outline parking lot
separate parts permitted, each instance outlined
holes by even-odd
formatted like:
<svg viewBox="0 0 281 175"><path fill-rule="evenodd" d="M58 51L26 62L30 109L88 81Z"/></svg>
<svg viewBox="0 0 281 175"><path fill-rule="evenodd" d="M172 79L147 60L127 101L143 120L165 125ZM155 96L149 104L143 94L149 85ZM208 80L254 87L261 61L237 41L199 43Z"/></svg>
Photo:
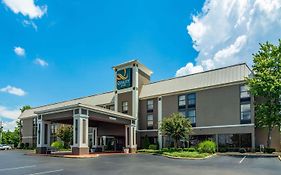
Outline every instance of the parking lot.
<svg viewBox="0 0 281 175"><path fill-rule="evenodd" d="M23 151L0 151L0 175L37 175L41 174L60 175L66 175L70 174L81 175L127 175L141 175L145 174L162 175L180 174L188 175L194 174L223 175L240 175L280 175L281 171L281 162L276 158L252 158L243 156L241 157L217 156L204 160L187 160L171 159L159 156L139 154L125 155L115 155L101 156L97 158L83 159L73 159L49 157L37 156L25 156Z"/></svg>

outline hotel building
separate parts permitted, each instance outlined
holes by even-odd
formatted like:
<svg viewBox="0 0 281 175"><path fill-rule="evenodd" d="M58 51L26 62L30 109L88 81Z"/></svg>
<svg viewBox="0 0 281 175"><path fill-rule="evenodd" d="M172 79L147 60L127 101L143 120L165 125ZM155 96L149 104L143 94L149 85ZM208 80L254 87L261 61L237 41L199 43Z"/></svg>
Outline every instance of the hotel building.
<svg viewBox="0 0 281 175"><path fill-rule="evenodd" d="M267 137L267 133L266 129L255 127L254 114L254 103L259 101L250 95L245 84L245 78L251 76L252 72L246 64L239 64L184 76L153 82L149 81L153 72L137 60L133 60L113 67L115 80L115 85L113 91L79 98L33 108L22 113L19 118L22 122L22 141L28 146L36 145L38 153L44 153L54 139L54 133L59 124L73 125L73 135L72 154L84 154L90 151L116 150L121 150L125 147L129 148L131 152L143 147L145 140L149 140L150 144L158 144L160 148L168 147L172 144L172 140L166 136L163 136L159 130L159 125L163 119L173 113L178 112L190 119L193 129L189 141L182 140L181 145L185 147L195 145L202 140L211 139L215 141L219 147L228 147L237 148L241 147L252 148L262 145L266 145ZM279 128L275 127L272 133L272 146L280 151L280 133Z"/></svg>

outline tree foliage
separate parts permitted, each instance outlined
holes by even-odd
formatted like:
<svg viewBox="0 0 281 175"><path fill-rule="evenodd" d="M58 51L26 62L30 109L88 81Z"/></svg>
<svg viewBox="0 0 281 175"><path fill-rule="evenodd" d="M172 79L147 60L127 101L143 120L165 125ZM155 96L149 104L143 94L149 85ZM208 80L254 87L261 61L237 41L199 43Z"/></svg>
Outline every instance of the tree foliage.
<svg viewBox="0 0 281 175"><path fill-rule="evenodd" d="M64 147L66 148L69 148L72 140L73 135L73 131L72 126L68 125L63 125L59 127L57 131L56 136L60 138L64 143Z"/></svg>
<svg viewBox="0 0 281 175"><path fill-rule="evenodd" d="M179 113L174 113L169 116L164 118L161 124L160 129L163 134L171 137L174 141L174 147L178 148L177 147L178 145L178 141L181 139L187 139L192 130L192 127L190 122L187 118L183 116Z"/></svg>
<svg viewBox="0 0 281 175"><path fill-rule="evenodd" d="M280 104L281 90L281 40L279 40L279 45L274 45L268 42L264 43L265 44L260 44L260 49L257 54L253 54L253 75L251 78L247 78L247 83L250 89L251 94L257 98L261 99L261 103L255 103L255 109L256 113L255 115L255 119L257 127L268 127L268 135L267 146L270 147L271 145L271 133L274 126L280 126L281 122L281 111L280 113L281 108Z"/></svg>
<svg viewBox="0 0 281 175"><path fill-rule="evenodd" d="M20 109L21 111L22 114L25 110L31 109L31 106L30 105L26 105L24 106Z"/></svg>

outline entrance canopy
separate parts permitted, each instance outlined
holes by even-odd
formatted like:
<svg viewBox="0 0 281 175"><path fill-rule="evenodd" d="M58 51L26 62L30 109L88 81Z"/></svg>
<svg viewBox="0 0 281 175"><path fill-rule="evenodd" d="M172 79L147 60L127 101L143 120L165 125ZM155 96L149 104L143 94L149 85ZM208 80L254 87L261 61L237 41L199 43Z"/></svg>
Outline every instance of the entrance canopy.
<svg viewBox="0 0 281 175"><path fill-rule="evenodd" d="M98 106L94 106L85 104L77 103L78 104L71 105L67 105L62 107L52 108L46 110L42 110L34 111L35 114L43 116L44 120L51 121L56 121L59 123L72 124L67 121L70 120L72 121L73 116L76 114L80 114L89 116L89 119L92 120L104 122L123 124L133 124L136 119L133 117L129 115L118 112L104 108Z"/></svg>
<svg viewBox="0 0 281 175"><path fill-rule="evenodd" d="M94 148L106 146L106 136L110 136L116 138L116 142L115 147L118 144L119 147L127 147L132 150L136 150L136 137L135 118L129 115L114 111L104 108L97 106L87 105L89 104L76 103L78 104L74 104L34 111L37 116L37 153L44 153L49 146L50 148L50 124L55 123L68 124L73 125L73 137L72 154L84 154L89 153L90 148ZM91 137L89 142L88 140L89 134ZM101 142L97 143L100 138ZM87 143L93 143L90 145Z"/></svg>

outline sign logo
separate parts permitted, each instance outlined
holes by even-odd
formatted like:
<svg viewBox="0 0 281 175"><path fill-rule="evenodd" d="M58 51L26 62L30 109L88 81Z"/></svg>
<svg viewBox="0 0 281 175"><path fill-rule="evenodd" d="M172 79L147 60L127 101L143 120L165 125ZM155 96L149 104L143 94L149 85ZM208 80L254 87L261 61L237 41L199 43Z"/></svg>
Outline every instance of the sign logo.
<svg viewBox="0 0 281 175"><path fill-rule="evenodd" d="M118 90L130 87L132 86L132 68L127 68L119 70L116 72L117 88Z"/></svg>

